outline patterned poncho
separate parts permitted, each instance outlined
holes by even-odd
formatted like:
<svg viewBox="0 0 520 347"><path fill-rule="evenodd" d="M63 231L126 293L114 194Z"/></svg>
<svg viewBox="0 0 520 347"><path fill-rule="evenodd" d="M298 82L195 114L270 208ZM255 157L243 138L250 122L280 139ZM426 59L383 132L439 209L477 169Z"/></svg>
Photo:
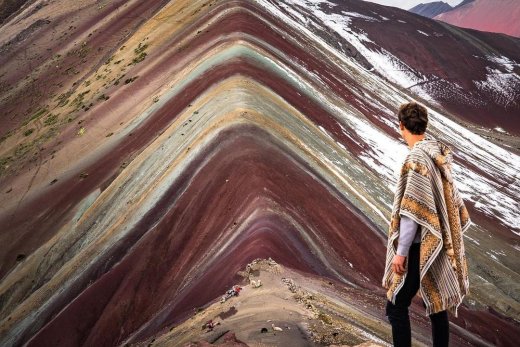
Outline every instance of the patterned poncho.
<svg viewBox="0 0 520 347"><path fill-rule="evenodd" d="M384 276L382 282L383 287L387 289L387 297L394 305L397 293L402 288L408 271L401 275L394 273L391 265L397 249L401 214L407 216L418 223L421 234L420 259L420 287L419 292L426 306L426 316L446 309L457 317L457 310L465 295L469 294L469 285L463 235L471 223L468 212L456 186L453 181L451 167L453 159L450 147L426 134L424 139L416 142L404 161L397 184L388 234L388 241ZM408 269L408 256L404 268Z"/></svg>

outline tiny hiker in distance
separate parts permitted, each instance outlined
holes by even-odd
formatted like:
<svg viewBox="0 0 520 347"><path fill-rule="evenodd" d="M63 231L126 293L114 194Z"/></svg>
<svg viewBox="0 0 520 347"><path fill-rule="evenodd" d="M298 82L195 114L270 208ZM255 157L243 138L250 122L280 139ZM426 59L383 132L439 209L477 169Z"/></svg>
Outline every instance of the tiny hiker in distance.
<svg viewBox="0 0 520 347"><path fill-rule="evenodd" d="M408 310L414 296L419 292L432 325L433 347L449 345L449 330L448 311L458 318L457 310L465 295L469 294L468 270L463 239L463 235L471 224L470 217L452 176L453 154L447 145L425 133L428 122L428 113L425 107L415 102L410 102L400 106L398 113L400 132L410 150L402 165L396 189L390 223L384 275L382 285L387 291L386 315L391 325L394 346L398 347L411 346L411 329Z"/></svg>

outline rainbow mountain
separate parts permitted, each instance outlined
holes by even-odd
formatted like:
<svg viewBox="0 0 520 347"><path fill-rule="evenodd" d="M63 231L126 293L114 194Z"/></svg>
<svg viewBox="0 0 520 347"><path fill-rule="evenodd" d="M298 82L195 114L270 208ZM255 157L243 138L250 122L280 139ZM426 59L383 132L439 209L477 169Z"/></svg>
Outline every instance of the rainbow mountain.
<svg viewBox="0 0 520 347"><path fill-rule="evenodd" d="M459 28L394 8L361 1L250 0L190 1L61 1L22 2L0 27L0 102L2 111L0 132L0 344L8 346L86 346L218 344L225 336L228 345L259 345L315 346L364 342L391 345L391 330L384 314L385 290L381 287L388 227L398 170L408 150L398 131L396 109L403 103L414 99L429 107L429 133L452 147L455 159L454 176L474 222L465 235L471 291L459 309L459 318L451 317L452 345L514 345L520 336L520 217L519 212L520 178L520 38ZM430 325L418 296L411 307L414 344L430 345ZM221 303L223 295L234 285L243 285L242 293ZM211 318L221 323L208 332L200 327ZM262 279L263 285L255 289L250 280Z"/></svg>

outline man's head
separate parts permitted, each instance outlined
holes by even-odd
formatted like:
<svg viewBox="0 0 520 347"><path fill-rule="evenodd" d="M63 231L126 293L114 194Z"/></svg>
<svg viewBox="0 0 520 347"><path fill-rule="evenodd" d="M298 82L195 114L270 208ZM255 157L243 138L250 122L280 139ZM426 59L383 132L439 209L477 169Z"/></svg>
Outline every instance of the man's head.
<svg viewBox="0 0 520 347"><path fill-rule="evenodd" d="M398 113L398 118L400 122L400 128L403 132L403 125L412 135L422 135L425 131L427 126L428 120L428 114L427 109L423 106L415 102L410 102L404 104L400 106Z"/></svg>

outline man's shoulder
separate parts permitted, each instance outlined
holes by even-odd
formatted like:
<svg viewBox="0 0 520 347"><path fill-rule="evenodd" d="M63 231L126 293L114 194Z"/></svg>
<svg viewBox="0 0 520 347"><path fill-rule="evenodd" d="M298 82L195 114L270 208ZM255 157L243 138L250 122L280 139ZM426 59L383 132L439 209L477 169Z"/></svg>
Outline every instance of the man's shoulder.
<svg viewBox="0 0 520 347"><path fill-rule="evenodd" d="M429 176L430 169L428 165L427 160L423 155L414 153L410 152L407 156L403 164L401 172L405 174L412 170L424 176Z"/></svg>
<svg viewBox="0 0 520 347"><path fill-rule="evenodd" d="M437 165L436 162L443 158L447 160L451 161L451 149L447 145L442 142L438 140L432 139L427 140L418 142L410 151L408 160L413 160L421 162L425 164L430 164Z"/></svg>
<svg viewBox="0 0 520 347"><path fill-rule="evenodd" d="M405 163L408 162L413 162L421 164L426 165L431 158L430 157L421 146L414 146L409 152L406 157L405 159Z"/></svg>

